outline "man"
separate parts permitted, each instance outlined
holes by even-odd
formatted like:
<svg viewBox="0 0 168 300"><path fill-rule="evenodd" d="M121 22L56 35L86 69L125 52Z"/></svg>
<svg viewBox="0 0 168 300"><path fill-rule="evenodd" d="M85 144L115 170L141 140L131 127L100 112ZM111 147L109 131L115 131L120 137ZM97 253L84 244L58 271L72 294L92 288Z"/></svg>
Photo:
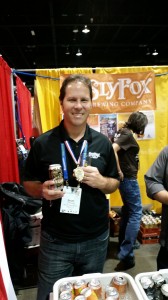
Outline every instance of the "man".
<svg viewBox="0 0 168 300"><path fill-rule="evenodd" d="M157 270L163 269L167 269L168 267L168 146L165 146L158 156L152 165L144 176L145 180L147 196L152 199L158 201L163 204L162 205L162 220L161 224L160 243L161 246L157 257Z"/></svg>
<svg viewBox="0 0 168 300"><path fill-rule="evenodd" d="M87 273L91 273L102 272L106 257L109 233L109 221L108 217L109 207L105 194L113 193L119 186L118 174L115 156L109 140L106 136L90 128L87 124L87 119L92 107L92 92L91 81L87 77L80 75L70 75L63 82L60 92L60 102L64 116L63 120L59 126L43 134L35 140L28 156L25 169L25 175L24 186L26 190L31 196L43 198L43 205L42 209L43 215L41 233L40 249L38 267L39 271L38 300L46 300L49 294L52 290L54 284L58 279L69 276L78 276ZM49 179L49 174L48 169L50 164L61 164L63 168L64 186L64 190L53 189L54 181ZM88 154L91 159L91 166L85 166L85 159Z"/></svg>

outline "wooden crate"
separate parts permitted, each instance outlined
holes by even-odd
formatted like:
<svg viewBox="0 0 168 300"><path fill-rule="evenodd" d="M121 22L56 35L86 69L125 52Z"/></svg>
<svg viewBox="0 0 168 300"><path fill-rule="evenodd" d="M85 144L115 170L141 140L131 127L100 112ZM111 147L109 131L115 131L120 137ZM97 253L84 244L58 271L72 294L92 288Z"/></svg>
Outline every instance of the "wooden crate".
<svg viewBox="0 0 168 300"><path fill-rule="evenodd" d="M142 244L155 244L159 242L159 239L160 231L156 230L155 232L147 232L147 230L144 234L144 232L140 230L138 234L138 238L137 236L139 242ZM151 229L150 227L149 229Z"/></svg>
<svg viewBox="0 0 168 300"><path fill-rule="evenodd" d="M159 227L150 227L148 228L142 225L140 227L140 231L144 234L156 233L156 234L160 235L161 228Z"/></svg>

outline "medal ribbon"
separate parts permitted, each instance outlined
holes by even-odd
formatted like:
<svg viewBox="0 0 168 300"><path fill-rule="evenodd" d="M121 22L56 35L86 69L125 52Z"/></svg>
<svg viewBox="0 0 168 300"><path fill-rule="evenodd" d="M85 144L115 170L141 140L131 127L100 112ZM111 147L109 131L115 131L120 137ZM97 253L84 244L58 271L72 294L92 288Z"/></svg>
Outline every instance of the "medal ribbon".
<svg viewBox="0 0 168 300"><path fill-rule="evenodd" d="M65 144L65 145L64 144L64 143L61 143L61 147L62 159L63 171L64 179L67 183L68 181L68 172L67 168L66 155L65 146L66 144L66 146L71 155L71 157L72 157L74 161L77 165L80 164L81 157L82 155L82 165L84 166L86 159L87 152L88 146L88 144L86 140L84 140L80 153L78 160L78 162L76 159L68 142L69 141L65 141Z"/></svg>
<svg viewBox="0 0 168 300"><path fill-rule="evenodd" d="M81 162L81 156L82 158L82 165L84 165L84 160L86 160L87 149L88 147L87 140L84 140L81 148L80 154L78 160L76 159L72 150L68 141L66 141L64 142L72 158L76 164L77 165L79 166ZM83 157L82 155L83 153Z"/></svg>

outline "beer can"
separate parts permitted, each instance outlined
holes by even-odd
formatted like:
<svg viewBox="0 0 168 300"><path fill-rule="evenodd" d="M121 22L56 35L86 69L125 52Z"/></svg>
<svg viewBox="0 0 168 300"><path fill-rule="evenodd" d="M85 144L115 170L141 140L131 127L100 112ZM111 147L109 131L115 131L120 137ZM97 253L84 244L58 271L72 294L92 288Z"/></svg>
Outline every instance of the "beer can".
<svg viewBox="0 0 168 300"><path fill-rule="evenodd" d="M88 287L95 292L99 299L100 298L101 300L102 296L102 286L100 280L99 280L95 278L94 278L88 283Z"/></svg>
<svg viewBox="0 0 168 300"><path fill-rule="evenodd" d="M153 289L154 287L154 281L152 280L153 279L147 276L142 276L140 281L142 286L144 290Z"/></svg>
<svg viewBox="0 0 168 300"><path fill-rule="evenodd" d="M148 298L153 299L154 299L155 287L155 285L153 279L147 276L143 276L140 281L143 288Z"/></svg>
<svg viewBox="0 0 168 300"><path fill-rule="evenodd" d="M160 287L165 283L166 283L164 278L161 274L155 273L152 275L152 280L153 280L155 284L155 287L158 287L156 288Z"/></svg>
<svg viewBox="0 0 168 300"><path fill-rule="evenodd" d="M126 295L127 289L127 279L125 277L121 276L114 276L111 281L111 285L110 283L111 286L116 288L118 291L120 296L124 297Z"/></svg>
<svg viewBox="0 0 168 300"><path fill-rule="evenodd" d="M75 296L78 296L82 290L83 289L87 287L87 284L85 280L83 279L79 279L81 280L76 280L74 283L73 288L74 286L74 292Z"/></svg>
<svg viewBox="0 0 168 300"><path fill-rule="evenodd" d="M163 294L163 299L166 300L168 299L168 283L164 284L163 284L161 288L162 296Z"/></svg>
<svg viewBox="0 0 168 300"><path fill-rule="evenodd" d="M83 289L82 288L81 294L84 295L87 300L98 300L98 298L96 294L93 290L88 287L87 287Z"/></svg>
<svg viewBox="0 0 168 300"><path fill-rule="evenodd" d="M62 168L60 164L52 164L50 165L49 166L49 178L53 180L54 180L55 184L55 189L62 190L63 190L64 181L63 177Z"/></svg>
<svg viewBox="0 0 168 300"><path fill-rule="evenodd" d="M110 286L106 286L105 289L105 299L107 300L111 300L109 299L114 300L119 300L119 294L118 290L114 287Z"/></svg>
<svg viewBox="0 0 168 300"><path fill-rule="evenodd" d="M62 300L73 300L73 296L71 292L72 291L64 291L60 293L59 299Z"/></svg>
<svg viewBox="0 0 168 300"><path fill-rule="evenodd" d="M67 281L66 281L60 285L59 290L60 293L64 291L71 291L69 292L73 293L73 284L71 282Z"/></svg>

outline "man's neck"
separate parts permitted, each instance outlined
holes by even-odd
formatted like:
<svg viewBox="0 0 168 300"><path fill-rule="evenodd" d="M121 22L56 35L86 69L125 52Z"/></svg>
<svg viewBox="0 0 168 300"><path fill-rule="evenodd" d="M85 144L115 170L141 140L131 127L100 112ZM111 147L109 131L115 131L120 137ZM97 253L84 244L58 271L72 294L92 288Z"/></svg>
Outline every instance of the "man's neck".
<svg viewBox="0 0 168 300"><path fill-rule="evenodd" d="M67 132L70 137L71 138L77 142L84 136L86 128L86 125L81 127L77 126L66 126L66 124L64 124L65 128Z"/></svg>

